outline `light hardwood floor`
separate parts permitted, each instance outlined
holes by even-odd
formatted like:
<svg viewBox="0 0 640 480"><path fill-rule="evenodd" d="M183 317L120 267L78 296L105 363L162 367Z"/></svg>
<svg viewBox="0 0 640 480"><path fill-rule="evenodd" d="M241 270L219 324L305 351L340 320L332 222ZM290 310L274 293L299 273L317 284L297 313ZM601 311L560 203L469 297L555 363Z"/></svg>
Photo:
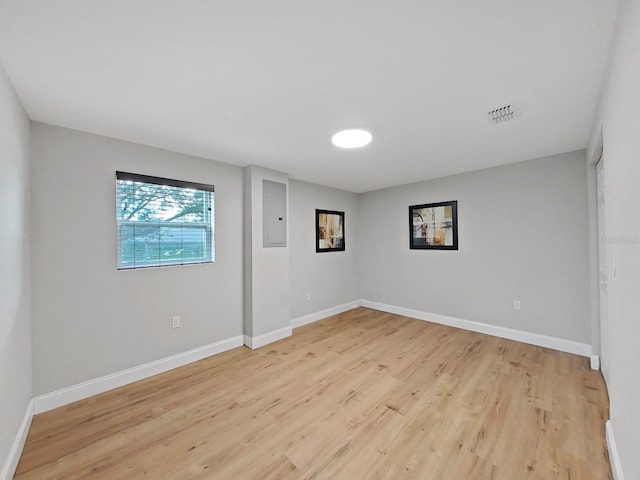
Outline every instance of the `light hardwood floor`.
<svg viewBox="0 0 640 480"><path fill-rule="evenodd" d="M483 480L611 479L604 435L604 423L609 411L602 375L589 369L588 360L577 356L371 310L362 307L296 330L292 337L252 352L243 347L35 417L16 475L16 479L192 479L357 479Z"/></svg>

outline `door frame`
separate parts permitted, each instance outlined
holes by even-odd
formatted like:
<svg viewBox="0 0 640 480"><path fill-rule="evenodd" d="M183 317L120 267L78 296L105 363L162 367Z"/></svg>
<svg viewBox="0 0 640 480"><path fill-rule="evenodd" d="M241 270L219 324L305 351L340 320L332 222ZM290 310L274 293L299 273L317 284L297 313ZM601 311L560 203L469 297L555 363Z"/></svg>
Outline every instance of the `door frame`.
<svg viewBox="0 0 640 480"><path fill-rule="evenodd" d="M591 341L593 353L591 357L591 367L596 370L602 370L606 383L608 370L608 353L603 342L603 329L606 329L606 318L602 318L606 311L606 307L601 298L601 281L606 279L601 278L601 266L604 267L604 274L606 278L606 240L604 216L599 214L599 194L598 167L604 165L604 142L602 129L601 128L593 148L587 158L589 234L589 251L590 257L589 261L590 283L590 323Z"/></svg>

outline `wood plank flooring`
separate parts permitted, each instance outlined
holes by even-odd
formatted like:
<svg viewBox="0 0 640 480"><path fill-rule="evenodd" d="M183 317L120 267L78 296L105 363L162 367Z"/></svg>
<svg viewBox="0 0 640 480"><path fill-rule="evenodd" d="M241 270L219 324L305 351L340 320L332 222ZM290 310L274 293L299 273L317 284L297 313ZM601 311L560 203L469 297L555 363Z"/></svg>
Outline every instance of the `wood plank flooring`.
<svg viewBox="0 0 640 480"><path fill-rule="evenodd" d="M255 479L266 480L313 479L528 480L611 479L603 427L608 414L608 402L601 374L590 370L585 358L363 308L359 308L296 330L292 337L252 352L243 347L35 417L16 474L16 479Z"/></svg>

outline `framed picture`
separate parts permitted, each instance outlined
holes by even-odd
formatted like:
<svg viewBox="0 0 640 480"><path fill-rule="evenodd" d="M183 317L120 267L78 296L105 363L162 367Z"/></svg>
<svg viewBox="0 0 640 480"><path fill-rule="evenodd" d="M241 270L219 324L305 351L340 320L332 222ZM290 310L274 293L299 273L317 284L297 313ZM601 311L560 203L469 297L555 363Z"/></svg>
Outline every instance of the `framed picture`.
<svg viewBox="0 0 640 480"><path fill-rule="evenodd" d="M345 251L344 225L344 212L316 209L316 252Z"/></svg>
<svg viewBox="0 0 640 480"><path fill-rule="evenodd" d="M435 203L409 206L410 249L424 249L457 250L458 246L457 217L457 201Z"/></svg>

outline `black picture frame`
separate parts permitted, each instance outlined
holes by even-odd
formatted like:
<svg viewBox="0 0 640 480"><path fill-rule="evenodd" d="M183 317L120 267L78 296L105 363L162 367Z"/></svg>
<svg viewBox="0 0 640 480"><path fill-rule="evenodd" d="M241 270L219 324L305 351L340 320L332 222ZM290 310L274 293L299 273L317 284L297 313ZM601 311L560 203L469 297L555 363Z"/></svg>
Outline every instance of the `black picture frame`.
<svg viewBox="0 0 640 480"><path fill-rule="evenodd" d="M330 210L316 209L315 214L316 252L332 252L345 250L345 234L344 212Z"/></svg>
<svg viewBox="0 0 640 480"><path fill-rule="evenodd" d="M409 229L410 249L426 250L458 250L457 202L458 201L447 201L409 206Z"/></svg>

